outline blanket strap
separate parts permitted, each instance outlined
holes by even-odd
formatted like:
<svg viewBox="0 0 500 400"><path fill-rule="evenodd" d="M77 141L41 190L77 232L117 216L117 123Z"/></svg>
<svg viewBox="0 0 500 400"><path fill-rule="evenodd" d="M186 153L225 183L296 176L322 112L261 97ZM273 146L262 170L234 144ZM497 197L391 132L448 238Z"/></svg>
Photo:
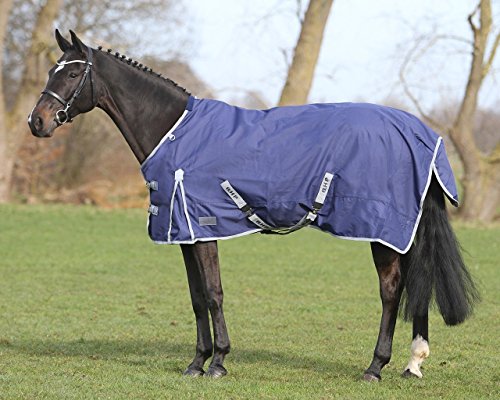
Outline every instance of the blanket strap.
<svg viewBox="0 0 500 400"><path fill-rule="evenodd" d="M154 191L158 191L158 182L153 180L151 181L146 182L146 186L151 190Z"/></svg>
<svg viewBox="0 0 500 400"><path fill-rule="evenodd" d="M185 191L183 183L184 177L184 172L181 168L175 171L175 181L170 204L170 215L169 226L167 234L167 241L171 243L171 235L173 220L173 210L175 202L176 197L177 189L180 188L181 197L182 201L182 205L190 234L191 239L194 243L195 237L190 218L187 205Z"/></svg>
<svg viewBox="0 0 500 400"><path fill-rule="evenodd" d="M272 230L273 228L262 220L253 210L246 202L236 190L231 185L227 179L226 181L222 182L221 186L223 189L234 202L239 209L246 214L248 219L260 228L264 230Z"/></svg>
<svg viewBox="0 0 500 400"><path fill-rule="evenodd" d="M333 179L333 174L327 172L324 176L319 190L312 207L312 210L307 212L295 225L288 227L276 228L272 227L261 219L246 202L238 192L231 185L228 180L221 183L223 189L233 201L240 210L246 214L249 220L264 231L264 233L271 233L283 235L291 233L309 225L316 220L318 212L319 212L324 204L325 200Z"/></svg>

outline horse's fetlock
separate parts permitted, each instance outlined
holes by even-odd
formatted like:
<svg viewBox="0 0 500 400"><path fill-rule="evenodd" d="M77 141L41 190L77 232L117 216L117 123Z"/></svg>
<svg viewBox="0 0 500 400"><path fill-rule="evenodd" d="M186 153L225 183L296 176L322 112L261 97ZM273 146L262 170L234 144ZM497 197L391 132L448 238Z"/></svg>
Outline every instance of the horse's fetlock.
<svg viewBox="0 0 500 400"><path fill-rule="evenodd" d="M225 355L229 353L231 349L231 347L229 343L226 345L224 345L220 347L216 347L215 352L219 354L223 354Z"/></svg>
<svg viewBox="0 0 500 400"><path fill-rule="evenodd" d="M210 348L204 349L197 349L197 352L199 356L205 360L209 359L213 354L213 349L211 346Z"/></svg>
<svg viewBox="0 0 500 400"><path fill-rule="evenodd" d="M389 363L391 359L391 356L390 352L389 354L377 351L376 351L374 355L379 360L382 365L383 366Z"/></svg>

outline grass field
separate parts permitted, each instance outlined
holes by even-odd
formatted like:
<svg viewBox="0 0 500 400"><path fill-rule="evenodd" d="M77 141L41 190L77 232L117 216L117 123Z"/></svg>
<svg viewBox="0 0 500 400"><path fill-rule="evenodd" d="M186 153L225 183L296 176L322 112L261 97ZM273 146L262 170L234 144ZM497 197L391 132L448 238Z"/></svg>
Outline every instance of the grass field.
<svg viewBox="0 0 500 400"><path fill-rule="evenodd" d="M105 211L82 207L54 206L0 206L0 399L7 399L282 399L326 399L330 398L389 399L443 398L460 399L500 398L500 276L498 272L500 253L500 228L457 227L457 233L468 253L467 261L480 286L483 298L474 317L461 326L448 329L434 310L430 322L431 355L423 367L423 380L405 380L399 376L408 361L412 325L400 322L397 327L392 361L383 371L383 381L377 384L361 382L360 377L370 361L377 335L381 307L378 295L378 283L367 244L340 240L310 229L283 238L257 235L220 243L226 315L233 350L226 360L229 376L217 381L204 378L192 379L180 376L194 354L195 328L181 256L178 246L154 246L145 233L145 212L139 210Z"/></svg>

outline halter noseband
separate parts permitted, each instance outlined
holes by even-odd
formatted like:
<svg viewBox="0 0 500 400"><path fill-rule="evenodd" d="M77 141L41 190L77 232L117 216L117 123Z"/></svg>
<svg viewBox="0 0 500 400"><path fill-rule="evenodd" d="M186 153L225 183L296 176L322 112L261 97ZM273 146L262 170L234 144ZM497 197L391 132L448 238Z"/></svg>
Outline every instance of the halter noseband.
<svg viewBox="0 0 500 400"><path fill-rule="evenodd" d="M67 101L59 95L51 90L45 89L40 93L46 94L54 98L62 104L64 108L57 111L55 115L55 120L59 127L60 126L73 120L68 117L68 111L72 104L82 91L87 79L87 75L90 75L90 81L92 96L92 102L95 103L94 94L94 86L93 77L91 69L92 63L92 51L90 47L87 47L87 60L77 60L57 62L57 66L63 67L67 64L76 63L82 63L86 65L84 73L77 88L69 100Z"/></svg>

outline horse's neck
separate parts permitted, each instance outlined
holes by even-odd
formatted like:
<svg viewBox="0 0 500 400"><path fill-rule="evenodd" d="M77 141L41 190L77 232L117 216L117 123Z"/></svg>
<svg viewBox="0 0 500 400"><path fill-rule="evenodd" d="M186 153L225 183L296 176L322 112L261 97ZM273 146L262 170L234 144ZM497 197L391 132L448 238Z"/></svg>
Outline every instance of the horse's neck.
<svg viewBox="0 0 500 400"><path fill-rule="evenodd" d="M171 83L134 68L106 54L99 53L96 58L100 85L100 98L98 106L110 116L120 130L138 161L142 163L184 112L189 96L184 90Z"/></svg>

